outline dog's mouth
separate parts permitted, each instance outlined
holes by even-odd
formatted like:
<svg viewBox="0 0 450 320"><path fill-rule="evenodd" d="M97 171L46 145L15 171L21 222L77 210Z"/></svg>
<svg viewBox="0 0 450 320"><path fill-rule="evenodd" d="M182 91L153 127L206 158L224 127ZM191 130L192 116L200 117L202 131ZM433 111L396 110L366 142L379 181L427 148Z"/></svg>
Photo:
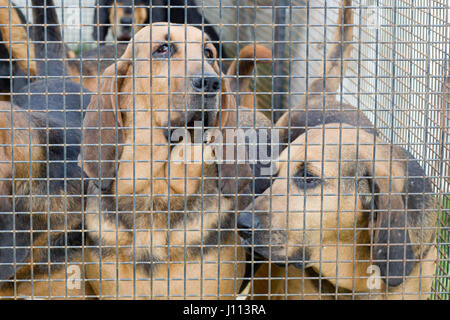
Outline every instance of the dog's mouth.
<svg viewBox="0 0 450 320"><path fill-rule="evenodd" d="M123 29L118 38L119 41L129 41L131 38L131 34L127 31L123 31Z"/></svg>
<svg viewBox="0 0 450 320"><path fill-rule="evenodd" d="M241 241L241 244L248 253L251 254L255 261L268 260L281 267L286 267L287 265L291 265L302 270L306 266L309 259L309 251L304 250L304 246L298 246L294 252L290 252L288 256L284 255L286 248L285 244L272 243L268 238L267 241L256 240L257 234L252 235L252 231L245 230L240 230L239 233ZM253 231L256 233L264 231Z"/></svg>
<svg viewBox="0 0 450 320"><path fill-rule="evenodd" d="M186 124L183 120L179 121L176 121L167 126L169 127L163 131L166 139L169 145L171 151L177 144L182 143L189 141L192 143L201 143L203 140L203 131L214 121L213 116L206 112L191 112L189 121Z"/></svg>
<svg viewBox="0 0 450 320"><path fill-rule="evenodd" d="M262 261L266 260L270 261L276 265L280 267L286 267L287 265L291 265L298 269L302 269L306 266L308 258L308 252L303 253L303 248L299 247L292 255L286 256L279 254L285 251L285 247L281 245L277 245L259 244L251 240L253 238L243 237L240 231L241 244L248 253L252 256L255 261Z"/></svg>
<svg viewBox="0 0 450 320"><path fill-rule="evenodd" d="M266 249L267 245L263 246L253 242L251 237L246 237L249 235L247 235L243 237L243 235L240 231L239 233L241 241L241 244L247 252L251 254L254 259L254 260L259 261L268 260L270 257L266 254L268 253Z"/></svg>

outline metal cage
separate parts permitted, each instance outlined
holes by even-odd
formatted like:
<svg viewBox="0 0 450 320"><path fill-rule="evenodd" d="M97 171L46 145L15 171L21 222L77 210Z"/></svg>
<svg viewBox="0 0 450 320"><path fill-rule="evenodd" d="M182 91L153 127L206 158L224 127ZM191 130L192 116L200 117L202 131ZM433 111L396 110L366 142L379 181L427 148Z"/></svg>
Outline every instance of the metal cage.
<svg viewBox="0 0 450 320"><path fill-rule="evenodd" d="M448 300L450 296L450 162L449 119L450 97L450 9L446 0L281 0L177 0L163 1L88 0L0 1L0 191L0 294L5 299L383 299L425 299Z"/></svg>

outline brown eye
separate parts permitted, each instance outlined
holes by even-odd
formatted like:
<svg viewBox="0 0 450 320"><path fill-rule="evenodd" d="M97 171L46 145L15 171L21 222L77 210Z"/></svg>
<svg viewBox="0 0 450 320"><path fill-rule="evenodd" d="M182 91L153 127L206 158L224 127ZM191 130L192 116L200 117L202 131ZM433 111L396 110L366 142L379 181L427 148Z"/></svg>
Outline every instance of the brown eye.
<svg viewBox="0 0 450 320"><path fill-rule="evenodd" d="M168 44L165 44L161 45L161 46L157 48L156 52L159 53L165 53L169 51L169 46Z"/></svg>
<svg viewBox="0 0 450 320"><path fill-rule="evenodd" d="M309 172L302 166L292 178L297 187L301 189L305 189L312 188L316 186L321 183L321 179L313 174Z"/></svg>
<svg viewBox="0 0 450 320"><path fill-rule="evenodd" d="M204 51L205 57L208 59L212 59L214 56L213 51L211 49L207 48L205 48Z"/></svg>
<svg viewBox="0 0 450 320"><path fill-rule="evenodd" d="M175 51L173 45L167 44L169 43L165 43L157 47L153 53L154 56L162 58L167 58L171 56L172 56Z"/></svg>

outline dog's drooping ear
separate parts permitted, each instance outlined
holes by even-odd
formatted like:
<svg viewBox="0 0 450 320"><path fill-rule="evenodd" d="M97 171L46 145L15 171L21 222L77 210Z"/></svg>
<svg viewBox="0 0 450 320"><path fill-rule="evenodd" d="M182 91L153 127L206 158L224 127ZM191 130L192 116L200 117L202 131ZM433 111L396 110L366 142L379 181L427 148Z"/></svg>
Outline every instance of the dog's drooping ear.
<svg viewBox="0 0 450 320"><path fill-rule="evenodd" d="M104 191L109 189L116 174L116 159L119 159L122 151L123 135L121 128L124 124L119 102L120 98L118 94L130 67L130 61L118 61L117 68L114 64L107 68L103 74L100 86L100 93L92 97L84 119L83 146L83 157L84 169L89 178L97 178L99 179L95 184Z"/></svg>
<svg viewBox="0 0 450 320"><path fill-rule="evenodd" d="M237 141L236 137L237 127L237 105L233 94L230 90L229 82L226 79L222 78L222 100L220 112L217 125L222 130L223 148L223 157L224 163L219 166L219 176L221 177L220 186L222 193L229 195L237 195L251 180L248 178L252 176L252 172L250 166L246 163L239 164L237 161ZM231 148L235 151L230 152ZM227 144L233 144L231 147Z"/></svg>
<svg viewBox="0 0 450 320"><path fill-rule="evenodd" d="M371 253L373 263L379 267L381 277L389 287L399 286L412 271L420 256L420 237L416 237L414 228L418 228L427 219L422 218L424 208L409 194L424 193L428 188L417 191L413 188L427 185L423 178L418 178L422 183L413 182L408 178L409 174L403 165L392 159L393 165L390 170L390 161L383 161L390 158L388 148L379 147L387 154L382 159L376 159L375 164L368 158L362 165L360 179L358 183L358 193L362 202L364 210L371 213L368 217L369 221L369 230L372 230L371 237L372 244ZM397 158L399 154L394 152L393 158ZM405 178L390 178L393 176L403 177ZM406 199L409 205L404 204ZM424 241L432 241L431 238Z"/></svg>

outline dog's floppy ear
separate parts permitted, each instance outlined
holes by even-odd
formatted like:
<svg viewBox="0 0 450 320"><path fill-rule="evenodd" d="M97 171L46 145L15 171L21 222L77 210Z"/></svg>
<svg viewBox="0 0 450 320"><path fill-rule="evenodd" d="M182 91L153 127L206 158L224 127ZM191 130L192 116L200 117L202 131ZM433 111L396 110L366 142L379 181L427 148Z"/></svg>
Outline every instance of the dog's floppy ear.
<svg viewBox="0 0 450 320"><path fill-rule="evenodd" d="M235 133L237 132L237 105L233 94L230 90L230 87L227 79L222 78L222 100L220 112L220 116L218 118L218 127L222 129L223 149L223 157L224 163L219 166L221 180L220 183L221 191L225 194L237 195L251 180L246 178L252 177L252 172L248 163L238 164L237 161L237 142ZM234 142L234 152L227 152L227 144L229 144ZM228 156L234 157L232 159L228 158Z"/></svg>
<svg viewBox="0 0 450 320"><path fill-rule="evenodd" d="M369 217L369 228L371 235L372 246L371 250L373 263L379 267L381 277L385 282L387 286L394 287L400 285L411 272L415 264L415 251L410 237L411 219L420 220L417 216L422 212L408 211L404 200L405 192L405 182L407 173L397 161L389 161L390 148L386 146L377 146L376 158L364 157L364 161L360 162L361 168L361 178L358 184L358 190L364 209L371 213ZM392 159L399 156L393 154ZM391 177L406 177L404 178L393 178ZM381 152L385 154L380 157ZM415 192L411 190L407 192Z"/></svg>
<svg viewBox="0 0 450 320"><path fill-rule="evenodd" d="M94 40L104 41L107 35L109 27L110 28L109 24L111 24L109 17L109 11L112 9L104 6L111 6L114 1L108 0L96 0L96 8L94 9L93 36Z"/></svg>
<svg viewBox="0 0 450 320"><path fill-rule="evenodd" d="M84 169L89 178L101 178L101 186L99 181L98 187L105 191L109 189L115 176L116 154L119 159L122 150L123 136L122 130L120 130L123 125L123 118L120 110L119 93L130 66L130 61L118 61L117 67L113 64L106 69L102 76L99 94L93 96L86 112L83 124L83 153Z"/></svg>

